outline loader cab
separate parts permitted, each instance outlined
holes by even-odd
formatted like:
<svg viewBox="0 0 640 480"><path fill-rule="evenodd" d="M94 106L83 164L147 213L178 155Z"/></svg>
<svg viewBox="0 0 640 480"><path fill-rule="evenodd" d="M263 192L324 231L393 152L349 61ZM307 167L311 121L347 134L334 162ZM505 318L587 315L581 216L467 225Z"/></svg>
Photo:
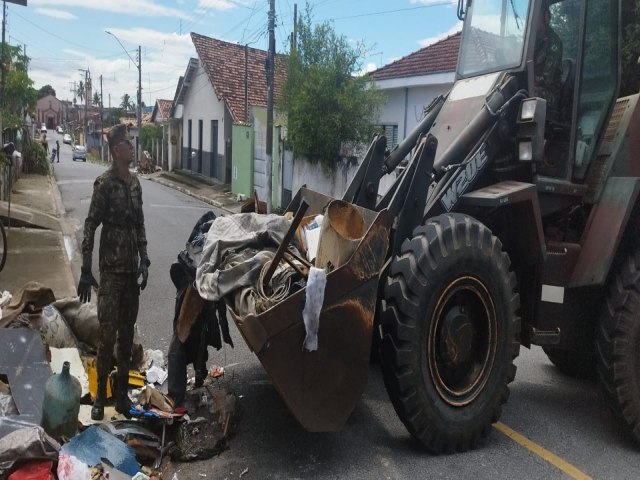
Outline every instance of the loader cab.
<svg viewBox="0 0 640 480"><path fill-rule="evenodd" d="M617 97L619 82L619 33L618 28L619 0L461 0L457 13L465 20L457 70L457 82L507 71L518 78L519 87L535 93L535 77L534 66L538 26L546 8L550 13L550 27L560 39L562 47L560 99L556 111L547 110L543 158L532 165L532 174L538 178L550 178L569 184L583 184L594 161L606 123Z"/></svg>

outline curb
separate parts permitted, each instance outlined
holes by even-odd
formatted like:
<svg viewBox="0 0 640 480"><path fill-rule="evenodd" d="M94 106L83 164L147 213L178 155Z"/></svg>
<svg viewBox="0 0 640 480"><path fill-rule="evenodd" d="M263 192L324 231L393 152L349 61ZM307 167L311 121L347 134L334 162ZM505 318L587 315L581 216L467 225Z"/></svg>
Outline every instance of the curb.
<svg viewBox="0 0 640 480"><path fill-rule="evenodd" d="M70 242L72 245L72 249L78 255L80 251L75 232L67 230L68 224L63 220L66 215L66 210L63 203L62 196L57 183L53 170L49 178L56 211L56 215L58 219L61 233L63 237L62 241L63 241L62 249L65 253L67 260L68 272L70 275L72 280L72 284L75 288L76 282L76 278L74 274L73 265L74 260L71 256L67 248L66 242Z"/></svg>

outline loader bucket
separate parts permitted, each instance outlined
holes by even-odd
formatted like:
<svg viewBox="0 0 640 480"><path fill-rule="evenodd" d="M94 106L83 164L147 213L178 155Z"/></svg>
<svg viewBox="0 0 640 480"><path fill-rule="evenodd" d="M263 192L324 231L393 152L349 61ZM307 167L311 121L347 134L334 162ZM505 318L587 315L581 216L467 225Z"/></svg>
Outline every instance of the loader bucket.
<svg viewBox="0 0 640 480"><path fill-rule="evenodd" d="M365 222L366 233L346 263L328 274L322 311L320 315L317 351L310 352L302 349L305 333L302 312L305 304L306 288L293 294L263 313L241 317L232 312L232 317L250 349L257 355L289 410L305 429L312 432L335 431L342 427L350 415L366 386L370 355L379 276L387 253L389 238L389 222L386 210L379 213L357 207ZM303 198L309 204L308 215L321 214L332 198L303 188L297 194L289 208L295 211Z"/></svg>

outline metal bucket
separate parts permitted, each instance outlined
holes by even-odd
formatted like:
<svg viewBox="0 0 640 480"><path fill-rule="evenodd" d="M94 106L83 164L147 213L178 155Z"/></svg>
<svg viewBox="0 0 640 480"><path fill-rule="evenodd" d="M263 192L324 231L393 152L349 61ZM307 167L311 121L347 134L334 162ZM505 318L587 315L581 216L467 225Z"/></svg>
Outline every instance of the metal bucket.
<svg viewBox="0 0 640 480"><path fill-rule="evenodd" d="M302 315L305 302L306 289L298 291L262 314L239 317L232 312L232 316L247 344L260 360L289 410L305 429L315 432L339 430L347 420L365 388L367 380L379 275L387 253L389 237L389 223L386 211L378 213L354 206L364 221L365 232L346 262L328 274L322 311L320 315L317 351L309 352L302 349L305 331ZM308 214L322 214L333 198L302 188L289 206L289 211L295 211L303 197L309 204Z"/></svg>
<svg viewBox="0 0 640 480"><path fill-rule="evenodd" d="M360 242L366 231L364 219L358 208L353 204L340 200L332 200L327 207L320 231L320 235L315 266L329 271L342 265L348 260Z"/></svg>

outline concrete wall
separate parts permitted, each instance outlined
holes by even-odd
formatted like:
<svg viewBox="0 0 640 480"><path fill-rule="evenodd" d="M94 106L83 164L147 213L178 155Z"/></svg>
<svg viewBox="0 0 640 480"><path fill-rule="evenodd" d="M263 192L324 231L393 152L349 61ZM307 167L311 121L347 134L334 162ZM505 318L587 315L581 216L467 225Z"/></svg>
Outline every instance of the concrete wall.
<svg viewBox="0 0 640 480"><path fill-rule="evenodd" d="M232 133L230 120L223 101L219 101L206 73L200 63L184 99L182 122L182 157L181 168L186 169L223 181L228 181L227 174L230 169L227 165L225 155L227 139L231 139ZM192 124L191 137L191 151L196 153L193 158L189 159L189 152L188 123L190 119ZM218 124L218 138L212 139L211 120L216 120ZM199 149L199 123L202 119L202 150ZM201 161L198 160L201 154Z"/></svg>
<svg viewBox="0 0 640 480"><path fill-rule="evenodd" d="M313 190L336 198L341 198L354 175L357 169L357 165L355 162L345 159L339 161L335 163L335 167L333 172L329 171L318 162L311 162L305 158L296 157L293 162L293 176L292 191L294 196L299 189L304 185Z"/></svg>

